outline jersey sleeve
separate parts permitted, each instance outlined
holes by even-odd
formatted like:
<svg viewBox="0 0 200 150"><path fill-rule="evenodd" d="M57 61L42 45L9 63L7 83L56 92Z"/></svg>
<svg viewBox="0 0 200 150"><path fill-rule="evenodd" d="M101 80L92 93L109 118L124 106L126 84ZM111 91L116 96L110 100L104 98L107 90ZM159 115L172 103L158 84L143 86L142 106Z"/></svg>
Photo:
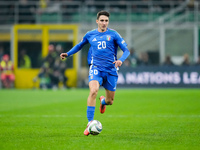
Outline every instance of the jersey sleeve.
<svg viewBox="0 0 200 150"><path fill-rule="evenodd" d="M127 57L128 57L130 53L127 47L127 45L123 38L121 37L119 33L116 32L115 36L116 42L120 48L123 52L123 55L118 59L121 60L123 63L124 61Z"/></svg>
<svg viewBox="0 0 200 150"><path fill-rule="evenodd" d="M68 57L76 53L81 50L84 45L88 43L88 36L89 36L87 32L86 34L81 41L70 50L67 52L68 56Z"/></svg>

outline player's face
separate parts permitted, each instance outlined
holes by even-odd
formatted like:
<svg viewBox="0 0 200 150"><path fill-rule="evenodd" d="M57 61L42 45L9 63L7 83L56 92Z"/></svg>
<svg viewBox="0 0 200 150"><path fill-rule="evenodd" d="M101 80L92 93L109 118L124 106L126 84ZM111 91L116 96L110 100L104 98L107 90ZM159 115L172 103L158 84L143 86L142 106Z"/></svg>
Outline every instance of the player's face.
<svg viewBox="0 0 200 150"><path fill-rule="evenodd" d="M98 31L101 32L105 32L109 23L109 18L107 16L103 15L101 15L98 20L96 20L97 25L98 23Z"/></svg>

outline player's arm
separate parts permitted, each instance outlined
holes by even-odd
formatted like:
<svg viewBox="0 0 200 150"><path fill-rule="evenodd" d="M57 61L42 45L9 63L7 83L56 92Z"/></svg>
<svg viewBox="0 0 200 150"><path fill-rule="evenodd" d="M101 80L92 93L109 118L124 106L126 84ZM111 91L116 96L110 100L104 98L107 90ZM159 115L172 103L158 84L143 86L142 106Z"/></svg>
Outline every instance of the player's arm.
<svg viewBox="0 0 200 150"><path fill-rule="evenodd" d="M88 43L88 41L86 35L88 34L86 34L81 41L81 42L76 45L70 50L66 53L61 53L60 56L61 59L65 59L65 58L70 56L76 53L81 50L83 46L87 43Z"/></svg>
<svg viewBox="0 0 200 150"><path fill-rule="evenodd" d="M123 52L123 55L118 59L121 60L122 62L126 61L124 60L127 59L127 58L130 54L130 52L127 47L127 46L122 45L121 47L119 44L119 46Z"/></svg>
<svg viewBox="0 0 200 150"><path fill-rule="evenodd" d="M119 59L112 63L115 63L115 67L120 67L124 61L129 55L130 53L127 47L127 45L123 38L117 33L116 34L116 41L118 45L123 52L123 54Z"/></svg>

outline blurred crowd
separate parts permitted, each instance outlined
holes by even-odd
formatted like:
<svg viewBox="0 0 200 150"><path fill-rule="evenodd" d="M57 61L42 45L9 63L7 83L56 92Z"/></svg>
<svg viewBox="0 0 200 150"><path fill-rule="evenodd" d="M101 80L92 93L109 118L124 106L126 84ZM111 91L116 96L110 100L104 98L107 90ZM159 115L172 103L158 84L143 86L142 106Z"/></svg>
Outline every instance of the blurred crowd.
<svg viewBox="0 0 200 150"><path fill-rule="evenodd" d="M38 74L33 80L35 82L39 80L39 85L41 89L49 89L53 88L54 89L63 88L63 89L67 88L67 83L66 85L67 79L67 78L65 75L65 71L67 68L67 66L66 61L61 60L60 57L60 53L64 52L63 51L62 46L58 44L59 45L55 45L51 44L48 47L48 55L43 59L42 64L42 65Z"/></svg>
<svg viewBox="0 0 200 150"><path fill-rule="evenodd" d="M67 77L65 76L65 72L67 68L67 64L66 61L61 60L59 56L63 51L63 49L61 45L56 45L50 44L48 47L48 54L41 62L41 66L40 70L38 74L33 80L34 83L39 82L39 85L41 89L48 89L52 88L54 89L61 88L63 89L68 88L66 83L67 81ZM1 78L0 87L7 88L13 88L14 86L15 77L14 70L14 65L10 58L9 54L5 53L5 52L2 46L0 46L0 76ZM18 68L23 68L28 69L26 68L31 68L31 61L30 56L27 55L25 50L23 49L19 51L18 66Z"/></svg>
<svg viewBox="0 0 200 150"><path fill-rule="evenodd" d="M177 66L200 66L200 56L199 56L197 61L195 62L190 61L190 58L188 54L186 53L181 57L179 58L181 58L178 62L173 61L170 55L166 55L164 62L163 61L160 65L159 60L155 61L155 57L150 58L148 52L141 52L138 56L136 53L134 49L135 48L130 48L130 54L128 58L127 58L123 64L124 68L125 67L129 66L127 67L145 66Z"/></svg>

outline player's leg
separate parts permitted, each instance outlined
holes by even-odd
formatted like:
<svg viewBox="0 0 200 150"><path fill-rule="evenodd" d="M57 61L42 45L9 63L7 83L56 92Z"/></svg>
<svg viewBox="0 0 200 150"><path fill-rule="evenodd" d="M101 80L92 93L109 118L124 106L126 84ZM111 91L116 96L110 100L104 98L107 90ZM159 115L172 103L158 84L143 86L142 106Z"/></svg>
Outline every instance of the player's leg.
<svg viewBox="0 0 200 150"><path fill-rule="evenodd" d="M105 103L108 105L112 105L114 100L115 92L116 91L111 91L107 89L105 89L106 91L106 96Z"/></svg>
<svg viewBox="0 0 200 150"><path fill-rule="evenodd" d="M87 115L88 121L89 123L92 119L93 121L94 115L94 114L96 103L96 98L98 93L99 87L99 82L95 80L93 80L89 82L89 87L90 91L87 101Z"/></svg>
<svg viewBox="0 0 200 150"><path fill-rule="evenodd" d="M95 80L93 80L89 82L90 93L89 94L87 101L87 115L88 123L86 128L84 132L84 135L89 135L88 127L90 123L94 118L94 115L96 103L96 99L99 88L99 82Z"/></svg>
<svg viewBox="0 0 200 150"><path fill-rule="evenodd" d="M117 84L117 81L118 77L113 75L107 74L106 77L106 81L104 81L103 85L105 89L106 93L106 97L102 96L100 98L100 113L102 113L102 115L105 111L106 107L106 105L112 105L114 100L115 92Z"/></svg>
<svg viewBox="0 0 200 150"><path fill-rule="evenodd" d="M84 135L89 135L88 127L90 123L94 118L95 107L96 103L96 98L99 88L99 87L102 83L102 80L101 73L96 69L93 70L91 66L89 76L89 87L90 91L87 101L87 114L88 124L84 132Z"/></svg>
<svg viewBox="0 0 200 150"><path fill-rule="evenodd" d="M94 116L95 109L96 103L96 98L99 88L99 82L95 80L93 80L89 82L89 87L90 91L87 101L87 115L88 123L86 128L84 132L84 135L88 136L89 134L88 127L91 121L93 120Z"/></svg>
<svg viewBox="0 0 200 150"><path fill-rule="evenodd" d="M111 91L107 89L105 89L106 95L106 97L102 96L100 98L100 113L104 114L102 113L104 113L106 109L106 105L112 105L114 100L115 92L116 91Z"/></svg>

